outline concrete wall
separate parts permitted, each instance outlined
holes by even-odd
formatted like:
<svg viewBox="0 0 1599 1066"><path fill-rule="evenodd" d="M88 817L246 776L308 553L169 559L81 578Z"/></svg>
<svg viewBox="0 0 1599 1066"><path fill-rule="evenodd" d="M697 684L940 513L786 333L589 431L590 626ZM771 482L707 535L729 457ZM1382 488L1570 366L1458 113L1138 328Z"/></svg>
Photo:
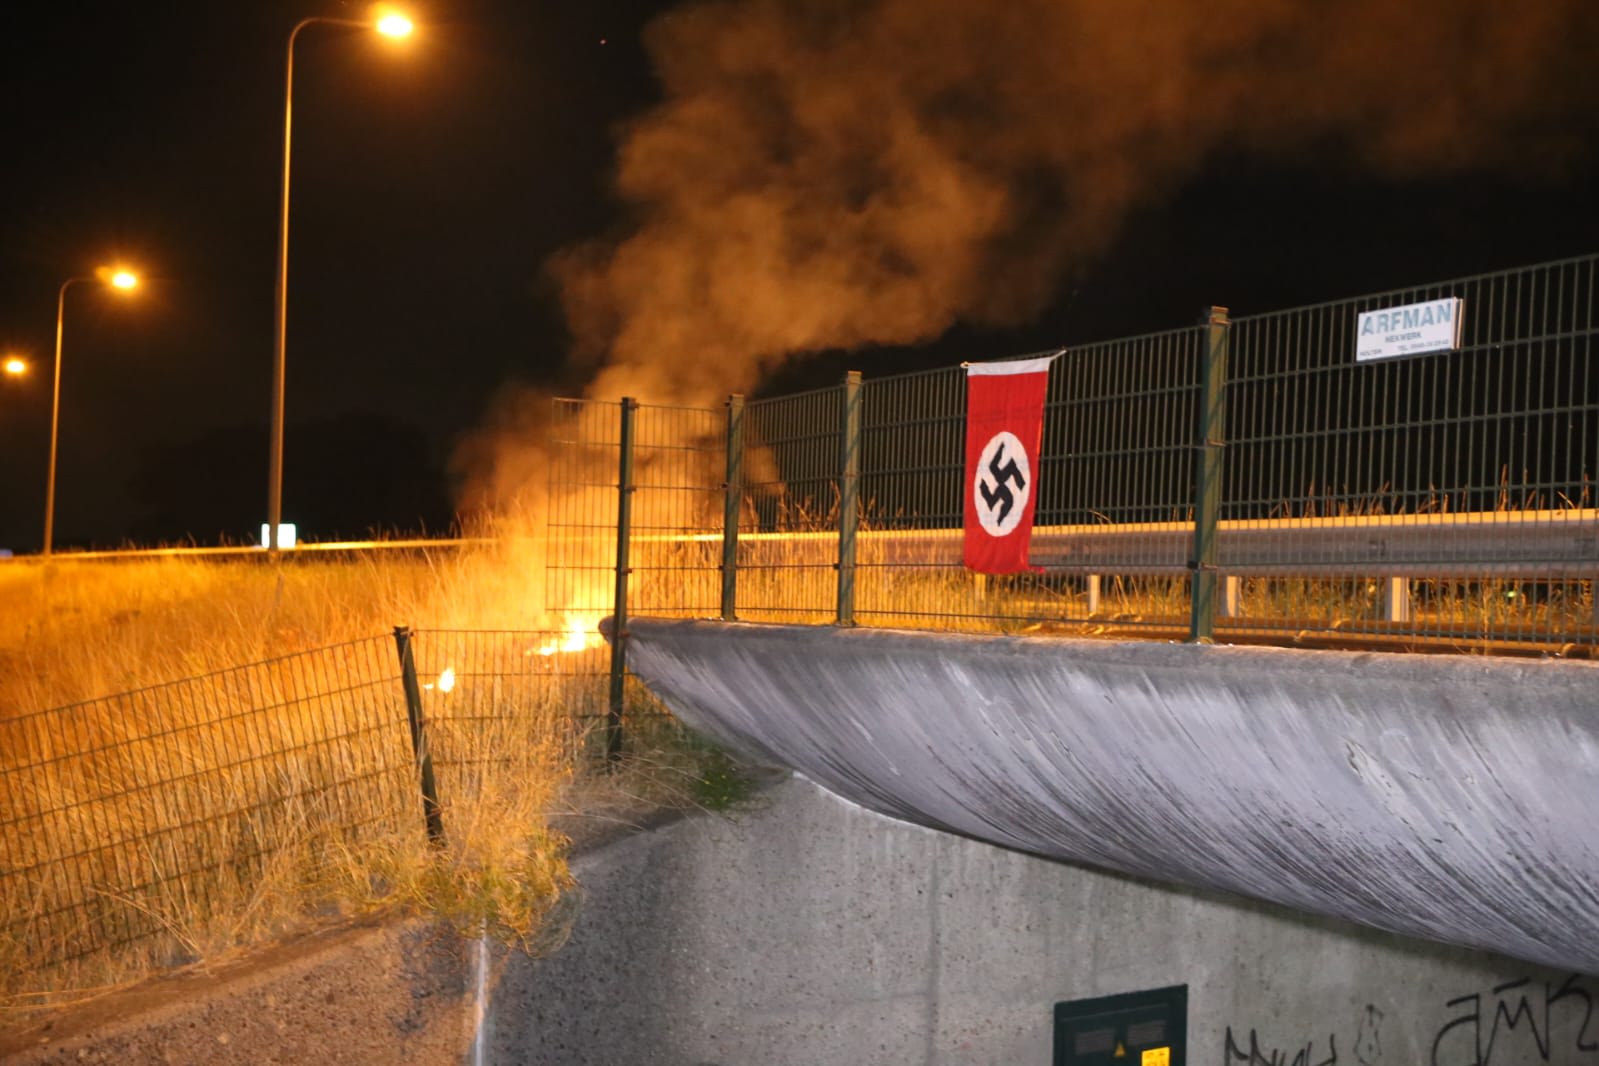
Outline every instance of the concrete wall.
<svg viewBox="0 0 1599 1066"><path fill-rule="evenodd" d="M550 959L498 959L486 976L487 1007L479 1022L473 949L411 925L349 933L300 957L191 985L159 1007L113 1007L84 1032L67 1025L0 1058L17 1065L47 1062L183 1063L198 1062L662 1064L666 1066L1049 1063L1056 1001L1187 984L1190 1063L1268 1066L1510 1066L1599 1064L1599 983L1489 955L1397 937L1262 904L1169 888L1051 861L882 817L795 778L768 787L744 812L696 817L623 840L578 861L585 903L568 945Z"/></svg>
<svg viewBox="0 0 1599 1066"><path fill-rule="evenodd" d="M1501 952L1541 964L1599 974L1599 663L984 636L634 619L629 626L628 664L689 724L807 775L830 789L883 813L1028 851L1188 886L1238 893L1388 930Z"/></svg>
<svg viewBox="0 0 1599 1066"><path fill-rule="evenodd" d="M1599 1063L1598 982L1489 955L1406 939L1256 903L1179 890L1054 862L885 818L796 779L765 794L756 809L724 819L705 817L632 841L596 859L587 872L588 916L559 956L506 974L491 1018L495 1043L524 1048L527 1062L718 1064L1005 1064L1051 1062L1052 1006L1058 1001L1187 984L1190 1064L1478 1066Z"/></svg>

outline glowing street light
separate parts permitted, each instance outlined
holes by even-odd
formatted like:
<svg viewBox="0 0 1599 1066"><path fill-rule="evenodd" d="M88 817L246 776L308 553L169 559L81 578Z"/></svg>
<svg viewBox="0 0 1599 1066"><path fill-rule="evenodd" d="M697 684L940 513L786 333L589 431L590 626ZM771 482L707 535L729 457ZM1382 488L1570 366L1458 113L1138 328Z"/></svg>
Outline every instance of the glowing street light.
<svg viewBox="0 0 1599 1066"><path fill-rule="evenodd" d="M6 356L0 364L0 369L7 377L21 378L29 372L29 363L21 356Z"/></svg>
<svg viewBox="0 0 1599 1066"><path fill-rule="evenodd" d="M276 287L273 393L270 451L267 549L275 552L279 547L279 529L281 522L285 381L285 350L288 262L288 237L290 206L290 178L294 45L302 29L314 23L369 28L391 38L402 38L410 35L415 27L410 20L397 12L385 10L369 21L313 16L302 19L291 30L288 40L285 88L284 133Z"/></svg>
<svg viewBox="0 0 1599 1066"><path fill-rule="evenodd" d="M379 33L396 38L402 38L410 35L414 29L414 25L410 19L399 13L390 12L382 15L378 20L375 27Z"/></svg>
<svg viewBox="0 0 1599 1066"><path fill-rule="evenodd" d="M58 309L56 332L50 443L42 554L49 557L53 548L53 528L58 439L64 310L67 291L72 285L84 282L99 281L121 292L129 292L138 285L138 276L121 268L101 268L92 276L70 278L63 282L58 292Z"/></svg>

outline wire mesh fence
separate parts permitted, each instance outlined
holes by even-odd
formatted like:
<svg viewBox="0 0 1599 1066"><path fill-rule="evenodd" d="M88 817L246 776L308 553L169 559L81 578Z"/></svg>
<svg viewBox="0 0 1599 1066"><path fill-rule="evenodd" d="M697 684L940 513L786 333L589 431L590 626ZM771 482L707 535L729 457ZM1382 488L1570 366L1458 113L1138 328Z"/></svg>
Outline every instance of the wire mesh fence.
<svg viewBox="0 0 1599 1066"><path fill-rule="evenodd" d="M745 620L815 624L837 619L838 504L845 389L829 388L749 403L743 412L741 478L737 503L736 616Z"/></svg>
<svg viewBox="0 0 1599 1066"><path fill-rule="evenodd" d="M662 410L655 414L657 456L680 451L671 476L630 476L611 485L675 501L619 538L631 553L651 552L672 596L636 585L628 600L636 611L760 621L1236 639L1367 641L1491 650L1582 650L1595 645L1592 578L1599 565L1599 512L1592 497L1599 422L1599 376L1593 365L1595 261L1589 257L1233 320L1219 307L1195 327L1075 348L1056 359L1047 392L1030 572L985 577L961 566L966 376L957 368L865 381L853 374L839 387L747 403L732 396L725 412ZM1457 344L1407 352L1408 322L1444 306L1461 317ZM1391 357L1363 358L1363 325L1400 345Z"/></svg>
<svg viewBox="0 0 1599 1066"><path fill-rule="evenodd" d="M1240 630L1282 634L1358 634L1370 640L1420 637L1468 647L1590 645L1594 642L1592 584L1599 519L1591 492L1599 428L1599 380L1593 361L1595 258L1585 258L1236 320L1233 326L1226 398L1228 421L1220 567L1233 586L1225 601L1228 624ZM1460 316L1458 350L1367 361L1355 356L1379 321L1372 313L1405 306Z"/></svg>
<svg viewBox="0 0 1599 1066"><path fill-rule="evenodd" d="M575 630L590 631L595 621L609 612L614 597L618 546L620 464L622 459L622 403L557 400L553 406L549 446L548 494L545 510L547 600L573 619Z"/></svg>
<svg viewBox="0 0 1599 1066"><path fill-rule="evenodd" d="M182 951L171 930L209 919L208 908L225 908L249 893L269 861L315 862L331 848L384 839L404 825L405 800L415 809L417 790L407 787L408 748L398 690L378 679L394 675L392 644L369 639L69 707L0 720L4 763L0 773L0 847L7 955L62 961L144 940L159 953Z"/></svg>
<svg viewBox="0 0 1599 1066"><path fill-rule="evenodd" d="M723 475L726 461L726 415L720 411L641 404L637 409L633 458L629 610L665 617L703 617L715 615L720 610L722 551L721 525L724 515Z"/></svg>
<svg viewBox="0 0 1599 1066"><path fill-rule="evenodd" d="M962 566L966 375L958 368L866 383L863 490L869 502L858 570L862 591L856 614L863 623L924 628L1032 630L1046 626L1091 625L1108 618L1127 629L1178 624L1185 609L1186 545L1165 534L1188 520L1195 387L1191 378L1201 334L1185 330L1078 348L1059 355L1046 397L1032 557L1036 572L994 576L971 573Z"/></svg>
<svg viewBox="0 0 1599 1066"><path fill-rule="evenodd" d="M395 853L422 846L430 831L427 786L418 769L438 767L433 792L446 832L505 815L523 794L593 748L588 739L604 714L606 668L599 648L563 651L564 633L427 631L415 635L413 689L422 696L413 716L395 636L358 640L57 709L0 718L0 954L9 994L56 986L74 963L114 955L130 969L167 967L194 959L203 944L270 929L273 920L323 905L341 882L366 879L393 865Z"/></svg>

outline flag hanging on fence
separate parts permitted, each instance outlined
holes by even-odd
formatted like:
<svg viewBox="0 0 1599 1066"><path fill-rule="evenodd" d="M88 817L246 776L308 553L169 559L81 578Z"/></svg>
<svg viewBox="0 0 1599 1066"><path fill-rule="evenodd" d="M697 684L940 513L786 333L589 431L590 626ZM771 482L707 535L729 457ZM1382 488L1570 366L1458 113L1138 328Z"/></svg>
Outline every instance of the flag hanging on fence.
<svg viewBox="0 0 1599 1066"><path fill-rule="evenodd" d="M1029 570L1028 556L1037 495L1037 475L1049 365L1060 352L1046 357L995 363L967 363L968 399L965 464L963 562L968 569L985 573L1008 573Z"/></svg>

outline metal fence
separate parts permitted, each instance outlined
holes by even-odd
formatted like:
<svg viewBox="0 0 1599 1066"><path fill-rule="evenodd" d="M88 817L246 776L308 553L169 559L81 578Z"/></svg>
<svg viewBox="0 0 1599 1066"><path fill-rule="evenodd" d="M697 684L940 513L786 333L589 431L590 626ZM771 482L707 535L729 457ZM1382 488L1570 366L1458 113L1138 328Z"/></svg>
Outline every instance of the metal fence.
<svg viewBox="0 0 1599 1066"><path fill-rule="evenodd" d="M1599 564L1591 483L1599 456L1599 378L1594 363L1596 258L1590 257L1237 320L1232 332L1227 379L1226 471L1219 566L1233 586L1226 598L1229 619L1262 632L1356 633L1366 639L1425 638L1485 647L1591 645L1594 641L1592 580ZM1362 363L1353 360L1359 313L1458 296L1464 314L1459 351Z"/></svg>
<svg viewBox="0 0 1599 1066"><path fill-rule="evenodd" d="M440 845L527 784L606 746L608 669L603 648L562 651L566 633L399 630L392 636L358 640L65 707L0 719L0 954L12 993L60 984L44 977L91 956L114 954L125 962L160 968L191 960L207 937L240 935L239 923L270 923L273 911L315 909L339 878L374 876L397 851Z"/></svg>
<svg viewBox="0 0 1599 1066"><path fill-rule="evenodd" d="M757 402L731 396L724 411L662 411L648 450L684 452L670 479L639 475L621 453L610 486L619 498L674 495L673 519L632 520L612 507L623 558L610 554L620 611L806 623L1518 651L1586 652L1596 644L1593 578L1599 567L1599 515L1590 487L1599 457L1599 375L1593 363L1596 258L1588 257L1234 320L1219 306L1190 328L1070 349L1054 363L1047 395L1031 573L988 578L961 567L965 376L960 367L865 382L853 373L838 387ZM1360 313L1457 296L1464 315L1457 349L1368 362L1355 359ZM627 582L643 551L675 582L675 599ZM615 411L647 410L625 400Z"/></svg>

